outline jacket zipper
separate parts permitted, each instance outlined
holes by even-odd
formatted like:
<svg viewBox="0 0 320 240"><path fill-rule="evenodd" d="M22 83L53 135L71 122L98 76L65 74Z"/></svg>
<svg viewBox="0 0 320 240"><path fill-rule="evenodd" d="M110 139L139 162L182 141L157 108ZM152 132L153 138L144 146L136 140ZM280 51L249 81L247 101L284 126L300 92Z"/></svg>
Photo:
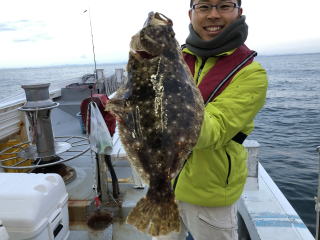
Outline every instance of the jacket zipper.
<svg viewBox="0 0 320 240"><path fill-rule="evenodd" d="M181 169L174 180L173 186L172 189L173 187L173 192L175 192L176 187L178 180L179 177L181 172L182 172L183 169L187 161L187 159L186 159L183 164L182 168Z"/></svg>
<svg viewBox="0 0 320 240"><path fill-rule="evenodd" d="M226 151L226 153L228 160L228 172L226 182L226 184L229 184L229 179L231 171L231 159L228 153Z"/></svg>
<svg viewBox="0 0 320 240"><path fill-rule="evenodd" d="M203 57L202 60L202 62L197 75L196 82L198 85L198 81L202 72L203 69L207 59L207 57Z"/></svg>

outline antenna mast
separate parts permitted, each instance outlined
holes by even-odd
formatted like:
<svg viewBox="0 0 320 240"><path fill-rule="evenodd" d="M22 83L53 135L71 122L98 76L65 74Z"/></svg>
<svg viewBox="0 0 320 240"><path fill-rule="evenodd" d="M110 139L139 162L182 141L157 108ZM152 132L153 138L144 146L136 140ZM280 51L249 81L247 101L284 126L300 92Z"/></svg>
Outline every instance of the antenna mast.
<svg viewBox="0 0 320 240"><path fill-rule="evenodd" d="M94 70L95 70L94 72L95 80L97 80L97 75L96 60L95 53L94 40L92 26L91 15L90 6L89 9L89 16L90 28L91 36L92 48L93 52L94 66ZM85 13L87 10L84 11L84 12Z"/></svg>

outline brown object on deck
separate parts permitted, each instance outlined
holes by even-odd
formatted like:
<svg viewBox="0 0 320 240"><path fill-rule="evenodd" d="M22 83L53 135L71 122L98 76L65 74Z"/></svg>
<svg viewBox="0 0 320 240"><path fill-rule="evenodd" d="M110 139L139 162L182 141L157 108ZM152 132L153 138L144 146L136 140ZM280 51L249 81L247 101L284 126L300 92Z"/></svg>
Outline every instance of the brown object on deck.
<svg viewBox="0 0 320 240"><path fill-rule="evenodd" d="M99 211L96 211L88 218L87 223L88 227L94 230L101 230L105 229L111 224L113 219L111 214L110 213L106 211L102 211L98 210Z"/></svg>

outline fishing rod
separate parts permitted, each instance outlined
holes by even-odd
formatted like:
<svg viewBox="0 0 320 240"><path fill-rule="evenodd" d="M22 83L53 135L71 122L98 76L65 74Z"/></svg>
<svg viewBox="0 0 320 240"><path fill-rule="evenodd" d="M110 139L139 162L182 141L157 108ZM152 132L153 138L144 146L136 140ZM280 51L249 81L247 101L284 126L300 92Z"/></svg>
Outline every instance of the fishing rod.
<svg viewBox="0 0 320 240"><path fill-rule="evenodd" d="M94 43L93 29L92 27L91 12L89 7L89 11L87 10L86 10L82 13L86 13L88 11L89 18L90 28L91 37L92 47L93 54L94 64L94 71L95 69L94 74L95 79L97 82L97 75L96 60L95 50Z"/></svg>

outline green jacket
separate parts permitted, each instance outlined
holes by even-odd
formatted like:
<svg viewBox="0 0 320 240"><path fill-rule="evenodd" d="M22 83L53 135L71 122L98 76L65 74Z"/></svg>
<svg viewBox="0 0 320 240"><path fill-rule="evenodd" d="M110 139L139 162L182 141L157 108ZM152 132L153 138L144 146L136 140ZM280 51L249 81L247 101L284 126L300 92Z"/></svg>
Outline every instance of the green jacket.
<svg viewBox="0 0 320 240"><path fill-rule="evenodd" d="M198 141L179 176L175 190L176 199L193 204L197 205L210 207L231 205L238 200L243 190L247 175L247 164L246 166L247 153L244 146L230 139L240 131L248 135L253 131L254 127L253 121L256 115L265 103L267 87L267 77L266 72L259 63L255 61L240 70L234 77L224 91L205 107L204 115L204 119ZM211 57L207 59L197 83L198 86L204 76L215 64L217 57ZM202 59L197 57L194 76L198 75L199 69L202 63ZM185 48L183 51L190 54L194 54ZM234 51L230 51L223 54L230 54Z"/></svg>

